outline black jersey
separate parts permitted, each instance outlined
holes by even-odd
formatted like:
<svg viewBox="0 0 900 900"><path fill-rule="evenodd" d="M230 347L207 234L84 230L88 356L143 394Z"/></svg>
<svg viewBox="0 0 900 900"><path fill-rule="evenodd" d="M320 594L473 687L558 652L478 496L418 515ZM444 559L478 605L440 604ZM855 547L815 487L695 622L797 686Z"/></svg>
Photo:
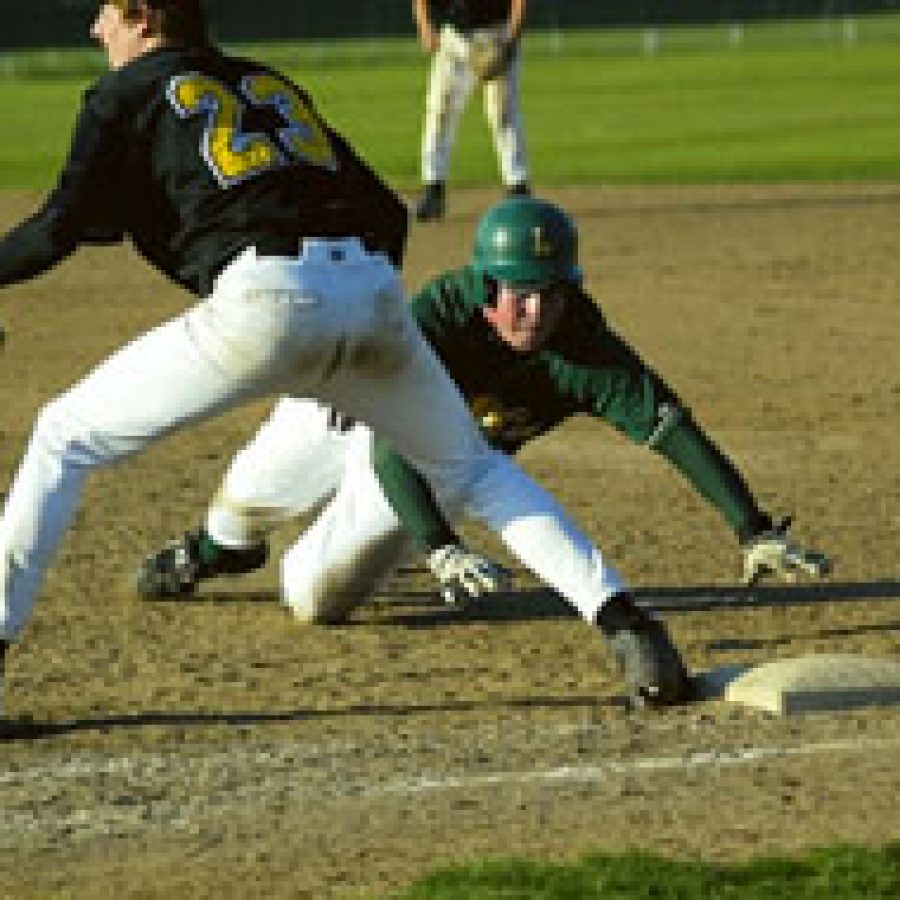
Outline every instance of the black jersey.
<svg viewBox="0 0 900 900"><path fill-rule="evenodd" d="M508 20L510 12L510 0L431 0L430 8L435 22L439 24L449 24L463 32L478 28L502 25Z"/></svg>
<svg viewBox="0 0 900 900"><path fill-rule="evenodd" d="M42 209L0 241L0 286L28 278L52 266L84 242L114 242L128 236L143 255L172 279L201 296L209 292L216 275L231 258L253 244L263 252L294 255L303 237L359 237L369 249L384 252L397 264L401 261L408 223L405 205L316 113L308 95L279 73L251 61L226 55L213 48L171 48L157 49L102 77L85 95L64 172Z"/></svg>

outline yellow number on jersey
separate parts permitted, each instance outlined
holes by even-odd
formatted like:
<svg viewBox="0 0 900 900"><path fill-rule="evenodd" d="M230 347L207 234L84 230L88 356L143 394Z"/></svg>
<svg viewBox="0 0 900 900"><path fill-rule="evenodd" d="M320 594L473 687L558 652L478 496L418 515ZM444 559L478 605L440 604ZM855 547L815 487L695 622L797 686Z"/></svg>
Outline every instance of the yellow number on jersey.
<svg viewBox="0 0 900 900"><path fill-rule="evenodd" d="M181 118L203 116L206 121L200 148L201 155L220 185L227 188L298 159L333 170L336 163L327 135L304 100L290 83L266 74L249 75L242 79L240 96L219 80L200 73L194 72L174 77L167 88L168 99ZM278 143L266 134L243 131L241 125L242 113L250 106L274 106L287 124L278 131Z"/></svg>
<svg viewBox="0 0 900 900"><path fill-rule="evenodd" d="M335 167L336 161L327 135L305 100L290 83L270 74L261 73L247 76L242 80L241 89L250 102L259 106L274 106L289 125L279 131L279 138L283 146L294 156L314 164L331 169Z"/></svg>

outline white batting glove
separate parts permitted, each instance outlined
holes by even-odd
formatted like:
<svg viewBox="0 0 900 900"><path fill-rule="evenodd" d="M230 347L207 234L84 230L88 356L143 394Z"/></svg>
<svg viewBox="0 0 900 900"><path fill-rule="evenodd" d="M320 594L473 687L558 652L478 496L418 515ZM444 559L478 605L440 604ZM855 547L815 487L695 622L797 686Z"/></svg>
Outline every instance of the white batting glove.
<svg viewBox="0 0 900 900"><path fill-rule="evenodd" d="M792 520L787 517L782 523L769 530L759 534L742 547L743 559L743 582L749 586L755 584L765 575L775 575L789 582L796 581L800 573L816 578L821 578L831 572L831 561L824 553L803 548L788 539L787 532Z"/></svg>
<svg viewBox="0 0 900 900"><path fill-rule="evenodd" d="M512 583L512 572L488 558L472 551L459 544L448 544L430 553L426 558L427 566L439 583L442 597L448 605L464 605L469 599L477 599L489 594L501 592L510 588Z"/></svg>

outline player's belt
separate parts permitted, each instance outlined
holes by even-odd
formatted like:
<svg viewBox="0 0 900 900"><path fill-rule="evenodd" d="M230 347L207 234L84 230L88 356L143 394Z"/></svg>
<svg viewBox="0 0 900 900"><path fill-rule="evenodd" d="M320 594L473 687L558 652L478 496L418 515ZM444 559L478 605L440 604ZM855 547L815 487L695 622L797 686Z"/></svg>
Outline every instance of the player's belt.
<svg viewBox="0 0 900 900"><path fill-rule="evenodd" d="M268 256L293 258L299 254L303 238L298 236L267 235L250 241L256 249L258 256L264 257Z"/></svg>
<svg viewBox="0 0 900 900"><path fill-rule="evenodd" d="M356 240L369 253L381 252L362 237L358 235L336 234L323 233L312 236L303 236L290 238L282 236L266 236L249 240L249 245L255 246L258 257L283 257L292 258L301 255L305 238L309 237L314 240L329 241Z"/></svg>

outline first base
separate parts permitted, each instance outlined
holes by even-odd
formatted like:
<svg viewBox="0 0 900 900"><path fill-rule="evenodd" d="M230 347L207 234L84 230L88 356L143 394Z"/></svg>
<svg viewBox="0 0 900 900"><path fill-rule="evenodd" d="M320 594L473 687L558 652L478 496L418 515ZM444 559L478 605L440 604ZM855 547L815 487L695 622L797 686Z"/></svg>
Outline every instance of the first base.
<svg viewBox="0 0 900 900"><path fill-rule="evenodd" d="M893 658L881 658L844 654L817 654L775 661L751 668L730 667L701 675L696 679L700 695L707 698L718 698L783 715L804 712L853 709L861 707L900 704L900 661Z"/></svg>

